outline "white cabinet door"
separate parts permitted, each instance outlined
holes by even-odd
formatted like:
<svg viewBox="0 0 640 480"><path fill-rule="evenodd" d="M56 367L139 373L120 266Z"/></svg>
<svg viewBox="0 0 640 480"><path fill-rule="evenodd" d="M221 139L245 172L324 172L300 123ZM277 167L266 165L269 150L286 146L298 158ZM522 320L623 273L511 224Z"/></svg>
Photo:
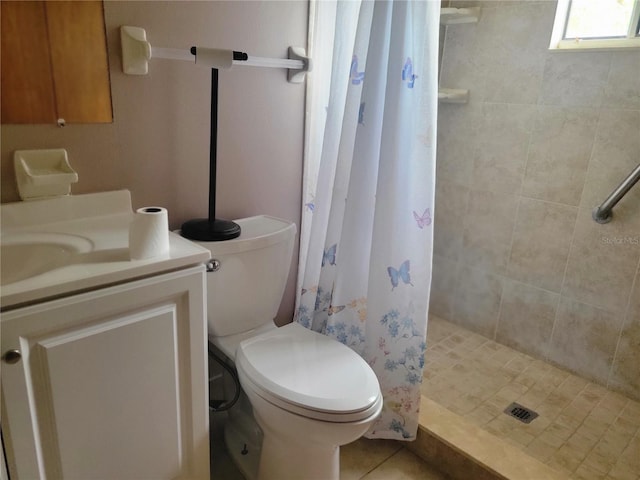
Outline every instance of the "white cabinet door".
<svg viewBox="0 0 640 480"><path fill-rule="evenodd" d="M197 267L8 312L2 315L2 425L11 479L103 479L107 480L146 479L204 479L209 477L209 448L206 364L207 360L204 268ZM6 352L19 351L19 360L8 364Z"/></svg>

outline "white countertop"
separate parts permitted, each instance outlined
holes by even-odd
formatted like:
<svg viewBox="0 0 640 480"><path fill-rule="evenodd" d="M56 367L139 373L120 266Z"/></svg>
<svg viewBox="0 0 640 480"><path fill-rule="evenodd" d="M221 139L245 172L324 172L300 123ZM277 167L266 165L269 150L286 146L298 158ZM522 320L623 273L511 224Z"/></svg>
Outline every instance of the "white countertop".
<svg viewBox="0 0 640 480"><path fill-rule="evenodd" d="M1 307L3 311L44 300L124 282L206 262L211 257L208 250L169 231L170 249L168 255L144 260L129 260L129 226L134 216L129 191L122 191L70 196L57 199L5 204L1 206L1 217L0 244L5 245L25 243L37 243L38 239L59 237L71 240L78 252L71 257L69 263L33 276L0 286Z"/></svg>

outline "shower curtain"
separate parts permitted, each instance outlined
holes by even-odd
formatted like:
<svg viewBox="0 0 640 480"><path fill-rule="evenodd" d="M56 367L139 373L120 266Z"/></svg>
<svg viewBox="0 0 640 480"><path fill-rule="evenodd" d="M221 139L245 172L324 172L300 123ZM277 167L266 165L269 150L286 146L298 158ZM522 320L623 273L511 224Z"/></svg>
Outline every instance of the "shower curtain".
<svg viewBox="0 0 640 480"><path fill-rule="evenodd" d="M355 350L371 365L379 380L384 398L383 413L367 434L368 438L414 439L417 432L431 274L433 204L434 200L439 0L393 1L320 0L310 2L310 52L315 67L308 80L304 178L296 322L334 338Z"/></svg>

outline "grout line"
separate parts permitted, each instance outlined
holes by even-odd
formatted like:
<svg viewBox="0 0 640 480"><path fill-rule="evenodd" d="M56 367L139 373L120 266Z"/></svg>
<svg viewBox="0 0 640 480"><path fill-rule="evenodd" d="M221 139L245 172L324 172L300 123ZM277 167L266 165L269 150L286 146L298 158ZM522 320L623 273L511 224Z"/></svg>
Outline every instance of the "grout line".
<svg viewBox="0 0 640 480"><path fill-rule="evenodd" d="M581 205L574 205L567 203L557 202L549 200L543 199L528 195L524 194L520 194L520 197L529 200L531 200L555 206L557 206L579 210Z"/></svg>
<svg viewBox="0 0 640 480"><path fill-rule="evenodd" d="M558 321L558 314L560 307L560 303L562 299L562 294L558 293L555 306L554 313L554 318L551 331L549 337L546 348L543 357L544 361L551 361L552 344L556 330L556 328ZM565 275L566 271L567 265L565 267ZM568 256L567 258L567 264L568 266Z"/></svg>
<svg viewBox="0 0 640 480"><path fill-rule="evenodd" d="M614 350L613 356L606 383L607 389L611 384L619 348L622 337L627 321L631 319L631 303L636 284L640 285L640 258L639 258L635 276L632 282L626 308L622 316L622 320L619 331L615 349Z"/></svg>
<svg viewBox="0 0 640 480"><path fill-rule="evenodd" d="M578 208L588 208L592 209L595 206L589 207L587 206L583 207L583 202L586 188L587 184L587 180L589 177L589 171L592 167L594 156L595 147L597 142L598 134L600 128L601 120L602 109L598 107L598 116L594 133L592 141L591 146L588 163L584 173L584 177L583 186L580 195L578 206Z"/></svg>
<svg viewBox="0 0 640 480"><path fill-rule="evenodd" d="M515 239L515 235L521 208L521 203L522 199L521 195L517 195L517 203L511 235L511 239L507 257L507 261L503 275L499 275L502 277L501 282L501 293L499 306L497 314L497 318L493 338L496 339L498 331L504 298L504 288L506 280L512 280L509 274L509 266L511 262L511 256ZM528 148L530 147L531 139L530 139ZM528 151L527 153L527 159L528 157Z"/></svg>
<svg viewBox="0 0 640 480"><path fill-rule="evenodd" d="M368 470L361 476L360 475L359 480L364 480L367 476L373 472L398 453L403 448L405 448L401 445L397 445L397 449L394 450L391 454L380 461L380 462L373 466Z"/></svg>

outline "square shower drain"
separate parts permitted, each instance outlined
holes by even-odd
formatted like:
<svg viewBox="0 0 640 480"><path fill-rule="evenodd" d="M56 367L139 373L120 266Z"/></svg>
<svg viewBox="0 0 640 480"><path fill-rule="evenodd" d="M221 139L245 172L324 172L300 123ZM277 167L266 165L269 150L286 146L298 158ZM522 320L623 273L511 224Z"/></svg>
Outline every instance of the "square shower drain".
<svg viewBox="0 0 640 480"><path fill-rule="evenodd" d="M507 407L504 412L522 422L528 424L540 415L534 411L519 404L515 402Z"/></svg>

